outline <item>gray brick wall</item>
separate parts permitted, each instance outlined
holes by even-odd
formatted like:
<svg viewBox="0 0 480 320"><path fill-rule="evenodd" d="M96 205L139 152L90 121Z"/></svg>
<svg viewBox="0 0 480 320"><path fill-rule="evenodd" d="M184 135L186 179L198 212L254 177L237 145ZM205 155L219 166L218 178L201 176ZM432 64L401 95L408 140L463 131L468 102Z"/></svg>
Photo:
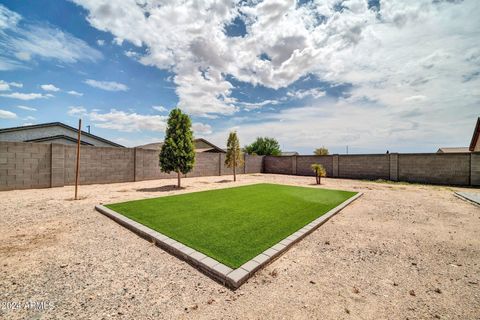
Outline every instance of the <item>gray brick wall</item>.
<svg viewBox="0 0 480 320"><path fill-rule="evenodd" d="M264 161L264 171L265 173L288 174L293 174L292 166L292 157L288 156L265 156Z"/></svg>
<svg viewBox="0 0 480 320"><path fill-rule="evenodd" d="M296 169L297 175L314 176L314 173L311 168L311 165L315 163L320 164L325 168L328 177L333 177L333 156L328 156L296 156Z"/></svg>
<svg viewBox="0 0 480 320"><path fill-rule="evenodd" d="M245 173L262 173L263 171L263 166L264 156L246 155L245 156Z"/></svg>
<svg viewBox="0 0 480 320"><path fill-rule="evenodd" d="M471 182L470 180L471 185L476 186L480 186L480 152L476 153L472 153L471 156L471 173L470 171L471 178Z"/></svg>
<svg viewBox="0 0 480 320"><path fill-rule="evenodd" d="M381 155L339 155L339 161L338 176L342 178L367 179L390 179L389 155L383 154Z"/></svg>
<svg viewBox="0 0 480 320"><path fill-rule="evenodd" d="M134 153L133 149L108 147L100 147L82 146L80 157L80 184L108 183L119 182L126 182L134 180ZM64 171L65 185L71 185L75 183L76 150L76 146L71 146L65 145L65 164Z"/></svg>
<svg viewBox="0 0 480 320"><path fill-rule="evenodd" d="M50 187L51 181L51 146L43 144L6 142L0 142L0 190L24 189L33 188L41 188Z"/></svg>
<svg viewBox="0 0 480 320"><path fill-rule="evenodd" d="M456 185L466 185L470 184L470 154L450 154L445 153L441 154L398 154L398 177L400 181L416 182L421 183L443 184Z"/></svg>

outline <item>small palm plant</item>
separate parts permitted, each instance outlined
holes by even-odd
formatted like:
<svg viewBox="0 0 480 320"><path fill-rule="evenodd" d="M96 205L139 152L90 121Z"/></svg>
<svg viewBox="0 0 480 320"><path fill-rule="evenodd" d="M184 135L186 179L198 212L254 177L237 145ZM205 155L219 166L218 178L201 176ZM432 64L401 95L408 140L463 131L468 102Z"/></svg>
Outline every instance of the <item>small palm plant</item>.
<svg viewBox="0 0 480 320"><path fill-rule="evenodd" d="M313 164L312 163L311 167L315 174L317 184L321 184L321 177L325 177L326 175L326 171L324 167L320 164L315 164L317 163Z"/></svg>

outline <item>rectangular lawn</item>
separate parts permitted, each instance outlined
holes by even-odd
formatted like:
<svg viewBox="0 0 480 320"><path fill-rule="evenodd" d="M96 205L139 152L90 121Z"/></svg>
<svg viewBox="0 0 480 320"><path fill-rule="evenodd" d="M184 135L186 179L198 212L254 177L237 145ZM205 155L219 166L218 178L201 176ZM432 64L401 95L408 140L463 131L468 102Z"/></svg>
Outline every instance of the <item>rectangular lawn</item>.
<svg viewBox="0 0 480 320"><path fill-rule="evenodd" d="M180 242L234 269L290 235L356 194L352 192L271 184L257 184L251 185L155 198L107 205L106 207Z"/></svg>

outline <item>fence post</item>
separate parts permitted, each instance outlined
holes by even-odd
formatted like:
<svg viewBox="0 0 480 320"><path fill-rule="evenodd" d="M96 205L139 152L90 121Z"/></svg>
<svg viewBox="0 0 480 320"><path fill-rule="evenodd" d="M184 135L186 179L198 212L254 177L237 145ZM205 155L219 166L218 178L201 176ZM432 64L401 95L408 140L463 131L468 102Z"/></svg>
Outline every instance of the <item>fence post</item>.
<svg viewBox="0 0 480 320"><path fill-rule="evenodd" d="M339 175L339 156L338 154L334 154L333 156L332 163L332 170L333 172L332 177L338 177Z"/></svg>
<svg viewBox="0 0 480 320"><path fill-rule="evenodd" d="M52 143L50 152L51 152L50 176L51 180L50 187L59 187L64 186L65 182L65 146L62 144L58 144Z"/></svg>
<svg viewBox="0 0 480 320"><path fill-rule="evenodd" d="M222 153L219 153L218 156L218 175L221 176L222 174L221 175L222 161Z"/></svg>
<svg viewBox="0 0 480 320"><path fill-rule="evenodd" d="M247 174L247 154L245 153L243 153L244 161L244 174Z"/></svg>
<svg viewBox="0 0 480 320"><path fill-rule="evenodd" d="M480 186L480 152L472 152L470 155L470 185L475 186Z"/></svg>
<svg viewBox="0 0 480 320"><path fill-rule="evenodd" d="M297 157L298 156L294 155L292 157L292 174L295 175L297 174Z"/></svg>
<svg viewBox="0 0 480 320"><path fill-rule="evenodd" d="M398 160L399 156L398 153L391 153L387 156L389 156L389 177L391 181L398 181L398 174L399 170L398 165Z"/></svg>

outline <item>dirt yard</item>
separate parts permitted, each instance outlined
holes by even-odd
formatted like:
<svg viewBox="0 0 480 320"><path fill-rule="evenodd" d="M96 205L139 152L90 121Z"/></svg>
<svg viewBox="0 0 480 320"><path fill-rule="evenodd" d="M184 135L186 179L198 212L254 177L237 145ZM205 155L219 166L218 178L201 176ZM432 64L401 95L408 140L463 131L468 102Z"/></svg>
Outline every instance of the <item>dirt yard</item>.
<svg viewBox="0 0 480 320"><path fill-rule="evenodd" d="M72 201L74 187L0 192L0 318L9 319L35 318L110 319L213 318L305 319L480 319L480 208L454 197L452 188L433 186L390 184L325 178L321 187L365 192L363 196L253 277L234 293L187 264L142 239L94 210L94 204L108 203L261 182L270 182L315 187L314 178L256 174L239 176L238 183L229 182L230 177L210 177L183 179L186 190L174 191L167 185L175 184L175 180L161 180L103 185L80 186L81 201Z"/></svg>

